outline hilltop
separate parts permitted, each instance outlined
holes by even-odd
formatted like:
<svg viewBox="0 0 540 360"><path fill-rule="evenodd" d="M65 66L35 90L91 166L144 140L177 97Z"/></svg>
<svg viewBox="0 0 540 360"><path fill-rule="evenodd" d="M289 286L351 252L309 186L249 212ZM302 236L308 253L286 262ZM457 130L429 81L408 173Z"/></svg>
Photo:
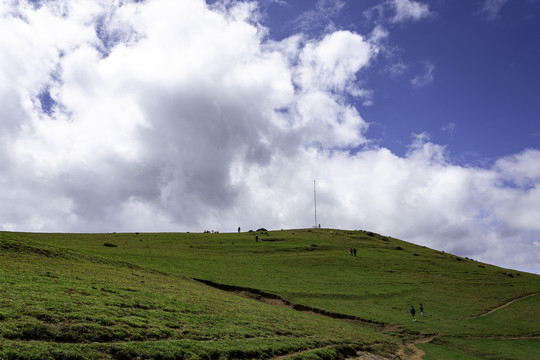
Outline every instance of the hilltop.
<svg viewBox="0 0 540 360"><path fill-rule="evenodd" d="M171 233L49 234L0 232L0 272L2 279L0 291L0 358L15 359L151 359L289 358L322 359L359 358L416 359L425 352L424 359L530 359L540 352L540 327L537 320L540 307L540 276L496 267L370 232L322 229L299 229L220 234ZM408 307L424 304L425 313L412 321ZM357 250L356 256L348 254L351 247Z"/></svg>

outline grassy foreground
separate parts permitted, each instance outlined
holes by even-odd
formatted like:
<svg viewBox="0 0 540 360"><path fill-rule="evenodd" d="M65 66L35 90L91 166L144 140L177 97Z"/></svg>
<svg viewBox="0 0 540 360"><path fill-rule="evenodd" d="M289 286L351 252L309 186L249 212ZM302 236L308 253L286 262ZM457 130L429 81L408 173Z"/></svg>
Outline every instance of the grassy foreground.
<svg viewBox="0 0 540 360"><path fill-rule="evenodd" d="M540 353L540 293L540 276L503 269L368 232L335 230L308 229L234 234L147 233L115 234L45 234L0 232L0 359L176 359L271 358L293 353L295 358L327 359L341 358L362 349L390 358L405 344L426 337L434 338L431 342L416 345L426 353L423 359L532 359ZM346 321L273 305L207 286L193 279L251 288L274 294L291 303L366 320ZM418 306L424 304L425 315L412 322L408 310L411 305ZM347 254L350 247L357 248L357 257Z"/></svg>

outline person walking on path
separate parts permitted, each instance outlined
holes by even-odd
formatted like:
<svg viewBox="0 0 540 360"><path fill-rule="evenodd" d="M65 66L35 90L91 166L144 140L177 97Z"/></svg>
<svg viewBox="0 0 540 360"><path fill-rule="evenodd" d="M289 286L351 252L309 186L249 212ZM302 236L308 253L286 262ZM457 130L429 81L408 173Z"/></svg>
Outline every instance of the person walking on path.
<svg viewBox="0 0 540 360"><path fill-rule="evenodd" d="M412 316L413 321L416 321L415 317L415 313L416 311L413 306L412 304L410 309L411 310L409 310Z"/></svg>
<svg viewBox="0 0 540 360"><path fill-rule="evenodd" d="M424 316L423 311L423 305L420 303L419 309L421 314L421 318L422 317Z"/></svg>

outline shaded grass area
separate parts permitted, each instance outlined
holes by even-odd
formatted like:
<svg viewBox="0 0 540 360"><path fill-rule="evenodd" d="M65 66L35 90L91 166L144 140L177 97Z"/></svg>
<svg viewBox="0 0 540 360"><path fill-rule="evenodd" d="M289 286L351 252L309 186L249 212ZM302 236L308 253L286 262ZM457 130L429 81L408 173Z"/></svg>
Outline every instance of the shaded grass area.
<svg viewBox="0 0 540 360"><path fill-rule="evenodd" d="M34 341L83 347L73 353L98 352L114 358L119 348L134 354L166 353L162 344L179 344L176 353L190 359L211 354L232 358L235 351L248 351L242 357L261 358L309 349L331 347L317 351L335 355L298 355L315 358L341 358L334 346L371 349L385 356L397 350L391 340L369 328L274 307L209 288L188 279L197 278L220 283L253 288L277 295L293 303L394 325L396 330L385 332L397 342L407 342L426 334L439 334L444 341L419 345L428 355L462 353L465 359L478 357L476 350L445 339L462 339L473 344L492 336L526 337L540 334L538 323L532 321L540 309L539 295L520 300L485 317L478 316L509 301L540 290L540 276L500 268L364 231L347 231L318 229L258 232L259 241L255 242L254 233L226 234L40 234L0 233L0 251L10 256L1 258L0 276L4 279L0 293L1 336L4 340L3 351L11 346L27 346ZM408 308L423 303L426 314L412 323ZM502 358L513 359L513 350L512 345L500 349ZM536 341L524 342L525 351L536 349ZM357 248L357 257L347 255L350 247Z"/></svg>

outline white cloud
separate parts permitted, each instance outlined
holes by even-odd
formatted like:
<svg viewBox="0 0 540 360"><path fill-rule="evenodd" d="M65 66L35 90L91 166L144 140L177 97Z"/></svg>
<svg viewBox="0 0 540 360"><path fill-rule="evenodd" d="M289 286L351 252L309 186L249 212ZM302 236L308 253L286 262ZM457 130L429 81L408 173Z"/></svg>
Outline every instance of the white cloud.
<svg viewBox="0 0 540 360"><path fill-rule="evenodd" d="M503 181L507 181L512 183L519 187L526 188L532 187L540 182L540 168L536 166L536 162L538 159L538 150L528 149L519 154L502 158L496 162L495 167Z"/></svg>
<svg viewBox="0 0 540 360"><path fill-rule="evenodd" d="M431 17L435 14L429 10L429 6L419 1L411 0L387 0L371 7L363 12L363 16L370 21L374 20L378 23L385 23L398 24L411 21L414 22Z"/></svg>
<svg viewBox="0 0 540 360"><path fill-rule="evenodd" d="M428 85L434 81L434 75L435 65L430 61L428 60L423 63L424 69L423 68L423 73L415 77L411 80L411 84L413 88L419 88L424 87Z"/></svg>
<svg viewBox="0 0 540 360"><path fill-rule="evenodd" d="M297 30L305 32L311 32L315 30L321 31L331 31L335 30L335 26L333 20L342 10L345 6L345 2L341 0L317 0L313 8L302 13L295 21Z"/></svg>
<svg viewBox="0 0 540 360"><path fill-rule="evenodd" d="M391 21L397 23L408 21L416 21L432 16L432 14L427 5L417 1L411 0L392 0L391 3L395 10L395 14Z"/></svg>
<svg viewBox="0 0 540 360"><path fill-rule="evenodd" d="M356 73L363 67L367 66L370 60L373 56L374 50L369 43L364 40L360 35L347 31L336 31L326 36L320 41L311 42L306 45L302 52L301 57L302 66L300 70L301 74L300 82L302 87L308 89L313 87L334 90L338 90L342 91L347 84L352 82Z"/></svg>
<svg viewBox="0 0 540 360"><path fill-rule="evenodd" d="M378 54L378 42L349 31L333 31L316 40L298 34L279 42L269 41L256 19L256 8L242 4L210 9L200 0L173 2L156 0L144 3L125 3L121 8L108 1L91 4L68 1L45 2L37 9L22 2L0 7L0 94L5 105L0 108L0 229L46 231L196 231L206 229L233 231L240 225L243 229L304 227L312 225L312 183L317 179L319 220L323 226L368 229L500 265L540 271L537 246L540 230L537 225L540 175L535 172L540 152L531 150L497 161L493 167L485 169L452 165L447 159L445 147L432 143L426 133L415 136L407 154L400 157L381 147L350 154L349 149L369 142L365 134L368 125L348 99L351 94L369 102L370 92L358 83ZM39 96L47 90L53 100L50 111L43 111ZM432 77L433 67L426 65L426 73Z"/></svg>
<svg viewBox="0 0 540 360"><path fill-rule="evenodd" d="M484 261L538 272L540 254L535 250L533 241L538 239L540 231L534 223L538 215L538 206L533 204L538 195L538 190L508 189L499 187L499 178L506 176L495 169L483 169L453 165L446 161L445 149L428 141L424 135L416 138L406 157L396 156L386 149L377 149L360 152L353 156L343 152L304 149L293 158L275 158L267 167L236 167L235 179L243 179L248 185L239 197L251 203L252 216L244 219L251 227L266 226L273 228L288 227L303 227L313 223L312 178L317 180L317 209L319 222L324 226L352 229L366 229L401 238L438 249ZM535 152L536 159L540 160L540 152ZM239 218L235 212L231 220Z"/></svg>
<svg viewBox="0 0 540 360"><path fill-rule="evenodd" d="M341 94L363 98L367 101L371 101L372 94L370 90L360 88L356 80L356 73L369 66L370 61L378 54L378 47L371 41L365 39L358 34L347 31L337 31L325 36L321 41L311 41L306 44L300 55L300 64L297 70L298 76L295 80L305 94L319 91L319 95L330 96L329 101L335 101L339 99Z"/></svg>
<svg viewBox="0 0 540 360"><path fill-rule="evenodd" d="M402 75L408 68L409 67L402 62L396 62L398 63L391 64L386 68L386 72L392 77L398 77Z"/></svg>

